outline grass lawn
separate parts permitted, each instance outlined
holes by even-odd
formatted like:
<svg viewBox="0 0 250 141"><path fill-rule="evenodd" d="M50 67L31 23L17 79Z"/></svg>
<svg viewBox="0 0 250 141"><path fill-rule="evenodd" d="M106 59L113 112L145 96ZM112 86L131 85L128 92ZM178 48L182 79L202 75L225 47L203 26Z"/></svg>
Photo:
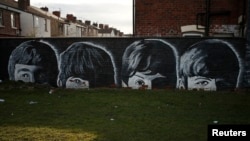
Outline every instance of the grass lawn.
<svg viewBox="0 0 250 141"><path fill-rule="evenodd" d="M112 89L69 90L67 89L58 89L53 93L49 95L49 88L45 87L25 87L19 88L19 86L11 87L0 83L0 140L6 141L13 140L23 140L27 141L31 140L76 141L167 141L207 141L207 124L215 124L214 121L218 121L218 124L250 124L250 95L245 92L219 92L185 91L163 90L144 90Z"/></svg>

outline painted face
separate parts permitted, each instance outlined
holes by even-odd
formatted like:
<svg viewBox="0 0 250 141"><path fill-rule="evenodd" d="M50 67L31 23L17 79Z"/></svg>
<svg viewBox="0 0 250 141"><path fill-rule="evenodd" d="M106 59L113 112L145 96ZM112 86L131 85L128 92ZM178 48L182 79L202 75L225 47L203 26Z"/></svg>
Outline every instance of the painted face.
<svg viewBox="0 0 250 141"><path fill-rule="evenodd" d="M164 76L158 73L153 75L149 73L151 73L151 71L147 71L145 72L136 72L134 76L133 74L133 76L129 78L128 83L128 87L131 87L133 89L138 89L144 86L146 86L148 90L149 89L152 89L152 81L157 78L165 78Z"/></svg>
<svg viewBox="0 0 250 141"><path fill-rule="evenodd" d="M212 91L216 91L217 87L216 86L216 80L214 79L204 77L200 76L194 76L192 77L188 77L188 89L191 90L195 89L199 90L200 89Z"/></svg>
<svg viewBox="0 0 250 141"><path fill-rule="evenodd" d="M84 80L80 78L76 77L69 77L66 82L66 88L72 88L77 89L84 88L82 89L86 88L89 88L89 81L88 80Z"/></svg>
<svg viewBox="0 0 250 141"><path fill-rule="evenodd" d="M16 64L15 67L15 71L14 73L15 77L15 81L19 81L35 83L37 81L41 81L39 80L44 79L45 76L42 72L41 74L42 67L33 65Z"/></svg>

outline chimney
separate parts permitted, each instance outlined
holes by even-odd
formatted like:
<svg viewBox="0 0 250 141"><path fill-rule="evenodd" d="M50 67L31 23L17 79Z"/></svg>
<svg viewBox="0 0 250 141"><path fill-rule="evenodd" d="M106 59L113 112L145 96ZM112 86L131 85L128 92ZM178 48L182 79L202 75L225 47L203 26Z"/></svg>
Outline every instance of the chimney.
<svg viewBox="0 0 250 141"><path fill-rule="evenodd" d="M60 17L61 13L60 11L53 11L53 14L57 16L58 17Z"/></svg>
<svg viewBox="0 0 250 141"><path fill-rule="evenodd" d="M39 8L46 12L50 12L49 11L48 7L43 7Z"/></svg>
<svg viewBox="0 0 250 141"><path fill-rule="evenodd" d="M73 22L76 22L77 21L77 17L73 16Z"/></svg>
<svg viewBox="0 0 250 141"><path fill-rule="evenodd" d="M103 24L99 24L99 28L102 29L104 28L104 25Z"/></svg>
<svg viewBox="0 0 250 141"><path fill-rule="evenodd" d="M73 15L71 14L67 14L66 16L67 20L72 21L73 19Z"/></svg>
<svg viewBox="0 0 250 141"><path fill-rule="evenodd" d="M28 10L28 6L30 6L30 0L18 0L18 8L24 11L27 11Z"/></svg>
<svg viewBox="0 0 250 141"><path fill-rule="evenodd" d="M74 14L67 14L66 16L67 20L74 22L76 22L77 18L74 16L72 15Z"/></svg>
<svg viewBox="0 0 250 141"><path fill-rule="evenodd" d="M86 25L91 25L91 21L87 20L85 22Z"/></svg>
<svg viewBox="0 0 250 141"><path fill-rule="evenodd" d="M98 23L93 23L93 26L98 27Z"/></svg>
<svg viewBox="0 0 250 141"><path fill-rule="evenodd" d="M109 25L107 23L104 27L104 29L109 29Z"/></svg>

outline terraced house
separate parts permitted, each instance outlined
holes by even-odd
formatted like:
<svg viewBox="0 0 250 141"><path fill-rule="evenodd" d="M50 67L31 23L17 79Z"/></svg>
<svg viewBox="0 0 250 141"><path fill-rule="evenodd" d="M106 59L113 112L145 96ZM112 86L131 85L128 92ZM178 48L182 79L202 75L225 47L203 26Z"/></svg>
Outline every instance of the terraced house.
<svg viewBox="0 0 250 141"><path fill-rule="evenodd" d="M83 22L76 17L72 14L67 14L65 18L61 17L61 11L54 11L50 12L48 7L42 7L40 8L30 5L30 0L0 0L0 37L98 37L99 35L98 33L101 29L98 27L98 23L91 24L91 21L87 20ZM119 31L119 34L111 35L111 37L114 36L118 37L123 35L123 33ZM103 37L105 36L100 36Z"/></svg>
<svg viewBox="0 0 250 141"><path fill-rule="evenodd" d="M20 16L20 10L16 9L18 7L17 3L16 3L9 1L3 0L1 1L0 2L0 37L6 37L20 36L21 29Z"/></svg>

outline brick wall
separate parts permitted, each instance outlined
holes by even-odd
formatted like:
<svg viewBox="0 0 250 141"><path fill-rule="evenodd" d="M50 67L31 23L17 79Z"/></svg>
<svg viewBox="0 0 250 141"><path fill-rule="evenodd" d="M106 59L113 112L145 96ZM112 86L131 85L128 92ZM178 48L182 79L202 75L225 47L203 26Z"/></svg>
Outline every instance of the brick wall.
<svg viewBox="0 0 250 141"><path fill-rule="evenodd" d="M21 29L20 28L20 17L19 13L16 13L14 12L16 24L16 28L11 27L11 15L12 11L4 10L2 10L0 9L3 13L3 24L5 24L1 27L0 28L0 37L13 36L17 36L17 30Z"/></svg>
<svg viewBox="0 0 250 141"><path fill-rule="evenodd" d="M153 0L155 1L149 0L135 0L135 35L140 36L181 36L180 31L181 33L180 26L187 25L196 24L196 17L197 13L206 12L206 0ZM242 14L243 6L243 0L211 0L211 12L226 11L230 11L230 15L213 16L211 19L211 25L216 24L226 24L233 25L238 24L238 17Z"/></svg>

